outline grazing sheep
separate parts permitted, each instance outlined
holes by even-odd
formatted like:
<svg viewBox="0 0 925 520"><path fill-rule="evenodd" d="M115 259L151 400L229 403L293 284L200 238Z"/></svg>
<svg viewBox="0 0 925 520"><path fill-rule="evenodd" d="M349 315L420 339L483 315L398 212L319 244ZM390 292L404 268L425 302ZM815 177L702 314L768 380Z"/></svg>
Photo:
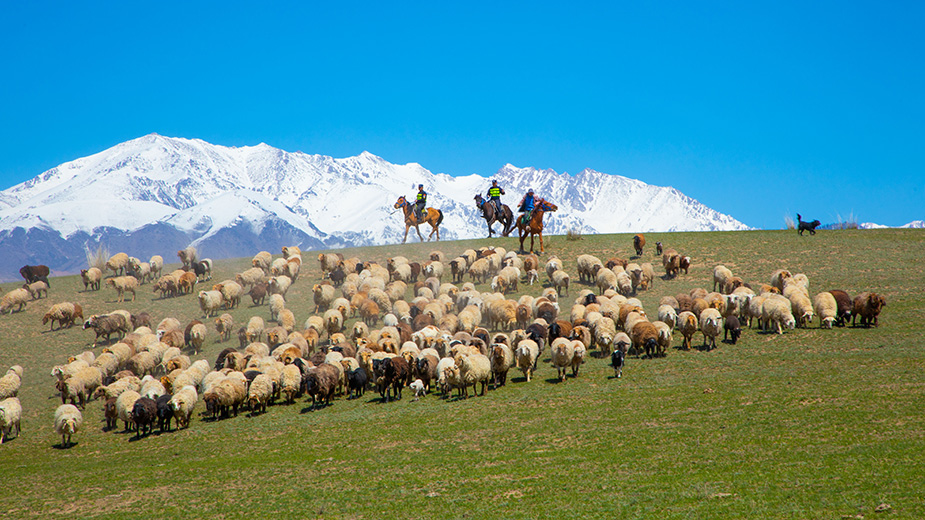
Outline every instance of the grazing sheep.
<svg viewBox="0 0 925 520"><path fill-rule="evenodd" d="M217 332L219 335L219 342L220 342L230 339L234 326L234 322L233 317L229 314L226 313L213 320ZM210 303L214 303L219 297L213 295L209 297L210 299Z"/></svg>
<svg viewBox="0 0 925 520"><path fill-rule="evenodd" d="M0 377L0 400L12 397L16 397L21 386L21 381L23 372L23 368L18 365L13 365L1 379Z"/></svg>
<svg viewBox="0 0 925 520"><path fill-rule="evenodd" d="M112 271L114 276L122 276L130 266L129 257L126 253L120 252L110 257L105 265L106 269Z"/></svg>
<svg viewBox="0 0 925 520"><path fill-rule="evenodd" d="M26 305L31 296L27 289L17 288L5 294L0 301L0 315L8 310L11 315L13 312L13 307L15 306L17 312L21 311Z"/></svg>
<svg viewBox="0 0 925 520"><path fill-rule="evenodd" d="M192 416L194 408L198 400L198 396L195 385L185 385L171 397L169 405L173 412L178 428L188 428L190 420Z"/></svg>
<svg viewBox="0 0 925 520"><path fill-rule="evenodd" d="M853 300L848 293L842 290L832 290L828 292L834 297L837 304L836 319L836 325L843 326L850 320L853 310Z"/></svg>
<svg viewBox="0 0 925 520"><path fill-rule="evenodd" d="M125 301L125 293L129 291L132 295L132 301L134 301L136 296L136 290L139 284L137 279L132 276L120 276L107 280L107 285L112 286L117 292L117 301L121 303Z"/></svg>
<svg viewBox="0 0 925 520"><path fill-rule="evenodd" d="M697 317L692 311L683 311L678 316L676 326L683 336L682 347L689 350L691 347L692 337L699 327Z"/></svg>
<svg viewBox="0 0 925 520"><path fill-rule="evenodd" d="M253 257L251 264L252 263L253 268L261 269L265 273L269 272L271 264L273 261L272 254L266 251L262 251Z"/></svg>
<svg viewBox="0 0 925 520"><path fill-rule="evenodd" d="M812 302L807 295L800 290L798 290L791 293L788 298L790 300L792 312L796 320L797 326L804 328L808 326L815 317Z"/></svg>
<svg viewBox="0 0 925 520"><path fill-rule="evenodd" d="M61 435L62 440L61 447L67 448L72 445L72 436L78 432L82 426L83 418L79 409L73 405L67 404L63 404L56 409L54 417L54 426L56 434Z"/></svg>
<svg viewBox="0 0 925 520"><path fill-rule="evenodd" d="M27 290L30 294L31 299L34 300L40 299L44 295L46 298L48 294L48 284L44 281L37 281L32 283L24 284L23 288Z"/></svg>
<svg viewBox="0 0 925 520"><path fill-rule="evenodd" d="M274 382L269 375L261 373L256 376L250 384L248 391L247 403L253 414L266 412L267 404L272 397L274 386Z"/></svg>
<svg viewBox="0 0 925 520"><path fill-rule="evenodd" d="M563 270L558 270L553 273L552 279L557 295L561 295L561 289L565 288L565 294L568 295L569 291L569 281L570 283L569 275Z"/></svg>
<svg viewBox="0 0 925 520"><path fill-rule="evenodd" d="M207 329L205 325L201 323L197 323L192 326L190 331L188 345L193 348L193 352L198 354L202 349L205 339L207 333Z"/></svg>
<svg viewBox="0 0 925 520"><path fill-rule="evenodd" d="M724 329L724 341L728 340L728 336L731 335L731 344L735 345L741 335L741 328L740 323L737 317L733 315L731 315L725 318L723 327Z"/></svg>
<svg viewBox="0 0 925 520"><path fill-rule="evenodd" d="M709 350L716 348L716 338L723 329L723 322L721 312L714 308L707 308L700 315L700 328L704 337L704 346Z"/></svg>
<svg viewBox="0 0 925 520"><path fill-rule="evenodd" d="M632 279L628 273L624 272L616 273L616 289L621 295L626 296L632 295L634 291L632 283Z"/></svg>
<svg viewBox="0 0 925 520"><path fill-rule="evenodd" d="M813 308L820 321L820 328L825 328L832 329L837 317L838 305L834 296L829 292L821 292L814 296L813 301Z"/></svg>
<svg viewBox="0 0 925 520"><path fill-rule="evenodd" d="M795 327L796 322L792 313L792 306L790 301L786 298L780 295L774 294L769 294L764 300L762 307L762 321L766 332L773 326L778 334L782 334L784 327L791 329Z"/></svg>
<svg viewBox="0 0 925 520"><path fill-rule="evenodd" d="M66 302L62 302L53 305L45 315L42 320L43 325L51 321L50 330L54 330L56 320L60 328L64 328L65 324L69 328L74 325L75 321L83 318L82 313L82 308L77 304Z"/></svg>
<svg viewBox="0 0 925 520"><path fill-rule="evenodd" d="M93 315L84 322L83 327L84 331L91 328L95 331L96 335L93 345L94 348L101 337L105 336L106 341L110 341L111 334L116 333L120 339L128 333L129 322L123 314L113 313L108 315Z"/></svg>
<svg viewBox="0 0 925 520"><path fill-rule="evenodd" d="M0 400L0 444L13 436L18 437L21 429L20 425L22 412L21 403L17 397L8 397ZM15 435L12 434L15 429Z"/></svg>
<svg viewBox="0 0 925 520"><path fill-rule="evenodd" d="M659 345L658 340L659 336L657 327L649 321L642 320L636 323L631 330L630 333L633 345L637 353L644 349L645 356L651 358L656 356L659 350Z"/></svg>
<svg viewBox="0 0 925 520"><path fill-rule="evenodd" d="M881 295L871 292L863 292L853 299L852 326L855 326L856 319L860 316L861 320L861 326L869 328L872 325L878 327L878 317L882 309L886 304L885 300Z"/></svg>
<svg viewBox="0 0 925 520"><path fill-rule="evenodd" d="M243 286L232 280L225 280L218 284L213 285L212 291L220 291L225 306L229 309L236 307L239 303L244 293Z"/></svg>
<svg viewBox="0 0 925 520"><path fill-rule="evenodd" d="M678 320L678 315L674 307L670 305L660 305L658 309L658 320L663 322L667 324L670 329L674 329L676 324Z"/></svg>
<svg viewBox="0 0 925 520"><path fill-rule="evenodd" d="M221 308L223 304L223 299L221 291L212 290L210 291L200 291L198 294L198 300L204 317L208 318L214 316Z"/></svg>
<svg viewBox="0 0 925 520"><path fill-rule="evenodd" d="M782 293L784 288L784 281L792 276L789 270L780 269L773 272L770 281L770 285L778 289L778 291Z"/></svg>

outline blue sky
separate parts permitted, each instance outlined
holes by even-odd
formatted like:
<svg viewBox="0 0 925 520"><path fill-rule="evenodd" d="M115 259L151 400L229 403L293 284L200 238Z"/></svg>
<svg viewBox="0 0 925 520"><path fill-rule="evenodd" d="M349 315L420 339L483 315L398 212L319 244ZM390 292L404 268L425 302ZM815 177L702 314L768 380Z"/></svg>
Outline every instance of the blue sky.
<svg viewBox="0 0 925 520"><path fill-rule="evenodd" d="M151 132L236 146L266 143L286 150L346 157L367 150L393 163L418 162L435 173L491 175L506 163L577 173L585 167L672 187L754 227L779 228L796 212L828 223L852 213L859 221L895 225L925 218L925 2L825 2L723 3L675 2L530 3L238 2L79 3L18 2L5 4L0 22L0 190L61 164Z"/></svg>

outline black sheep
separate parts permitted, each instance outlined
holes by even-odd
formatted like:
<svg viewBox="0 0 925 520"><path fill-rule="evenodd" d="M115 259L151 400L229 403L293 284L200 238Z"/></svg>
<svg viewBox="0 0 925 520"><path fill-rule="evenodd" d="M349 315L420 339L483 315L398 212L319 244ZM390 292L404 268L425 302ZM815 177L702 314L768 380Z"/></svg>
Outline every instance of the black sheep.
<svg viewBox="0 0 925 520"><path fill-rule="evenodd" d="M214 367L216 371L220 370L224 367L225 357L231 353L236 352L236 349L228 347L221 351L217 357Z"/></svg>
<svg viewBox="0 0 925 520"><path fill-rule="evenodd" d="M354 398L360 397L364 395L366 386L368 382L368 378L364 369L361 367L347 372L348 395Z"/></svg>
<svg viewBox="0 0 925 520"><path fill-rule="evenodd" d="M45 265L25 265L20 269L20 273L29 284L39 281L43 281L50 287L47 278L49 276L50 272L49 268Z"/></svg>
<svg viewBox="0 0 925 520"><path fill-rule="evenodd" d="M329 275L329 277L332 282L336 287L342 285L346 278L346 273L345 273L342 265L338 265Z"/></svg>
<svg viewBox="0 0 925 520"><path fill-rule="evenodd" d="M726 318L724 325L724 342L731 334L731 344L735 345L741 335L741 329L739 319L735 316L730 316Z"/></svg>
<svg viewBox="0 0 925 520"><path fill-rule="evenodd" d="M171 421L174 416L173 410L170 406L170 401L172 398L172 394L164 394L166 395L159 396L156 401L156 409L159 432L170 431L170 425Z"/></svg>
<svg viewBox="0 0 925 520"><path fill-rule="evenodd" d="M384 388L385 390L384 397L387 403L392 396L400 400L402 388L406 385L411 374L410 366L404 358L399 357L383 359L383 367L384 365L383 373L385 381Z"/></svg>
<svg viewBox="0 0 925 520"><path fill-rule="evenodd" d="M132 418L136 428L136 438L152 432L154 423L157 419L157 404L155 400L145 397L141 397L134 404L132 412Z"/></svg>

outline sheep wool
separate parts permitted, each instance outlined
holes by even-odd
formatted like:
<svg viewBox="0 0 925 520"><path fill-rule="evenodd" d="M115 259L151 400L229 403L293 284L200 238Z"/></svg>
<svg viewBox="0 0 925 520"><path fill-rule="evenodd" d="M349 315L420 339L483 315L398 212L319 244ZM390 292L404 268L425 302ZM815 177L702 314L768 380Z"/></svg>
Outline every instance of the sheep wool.
<svg viewBox="0 0 925 520"><path fill-rule="evenodd" d="M18 437L20 432L20 426L22 410L20 400L16 397L8 397L0 401L0 444L12 437ZM15 430L15 435L12 434Z"/></svg>
<svg viewBox="0 0 925 520"><path fill-rule="evenodd" d="M67 448L72 445L71 441L73 435L77 433L82 425L83 419L81 412L76 406L69 404L63 404L56 409L54 419L55 432L62 437L61 447Z"/></svg>

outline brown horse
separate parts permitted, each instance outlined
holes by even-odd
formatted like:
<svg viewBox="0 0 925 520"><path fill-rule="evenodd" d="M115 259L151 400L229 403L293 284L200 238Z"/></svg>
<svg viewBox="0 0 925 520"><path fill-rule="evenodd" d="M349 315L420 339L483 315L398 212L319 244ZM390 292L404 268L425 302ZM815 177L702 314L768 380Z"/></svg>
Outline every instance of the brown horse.
<svg viewBox="0 0 925 520"><path fill-rule="evenodd" d="M440 240L439 226L443 220L443 214L441 210L433 208L426 208L423 214L423 218L419 221L414 213L412 204L409 203L404 196L400 196L394 205L396 209L401 208L404 214L404 221L406 228L402 244L406 242L408 233L410 227L414 226L421 241L425 241L418 227L421 223L427 223L432 226L432 230L428 237L428 241L436 232L436 241Z"/></svg>
<svg viewBox="0 0 925 520"><path fill-rule="evenodd" d="M530 251L533 252L534 246L534 236L538 234L540 243L540 253L544 252L542 232L543 228L543 214L546 212L552 212L558 210L557 206L543 199L537 198L535 204L534 209L529 222L524 222L523 216L516 218L516 227L518 230L520 242L520 250L524 251L523 243L528 233L531 239L531 247Z"/></svg>
<svg viewBox="0 0 925 520"><path fill-rule="evenodd" d="M489 238L493 235L492 224L499 221L502 225L501 235L507 237L513 228L513 214L508 205L501 204L501 212L496 211L494 204L482 198L481 194L477 194L474 199L478 208L482 211L482 216L488 222Z"/></svg>

